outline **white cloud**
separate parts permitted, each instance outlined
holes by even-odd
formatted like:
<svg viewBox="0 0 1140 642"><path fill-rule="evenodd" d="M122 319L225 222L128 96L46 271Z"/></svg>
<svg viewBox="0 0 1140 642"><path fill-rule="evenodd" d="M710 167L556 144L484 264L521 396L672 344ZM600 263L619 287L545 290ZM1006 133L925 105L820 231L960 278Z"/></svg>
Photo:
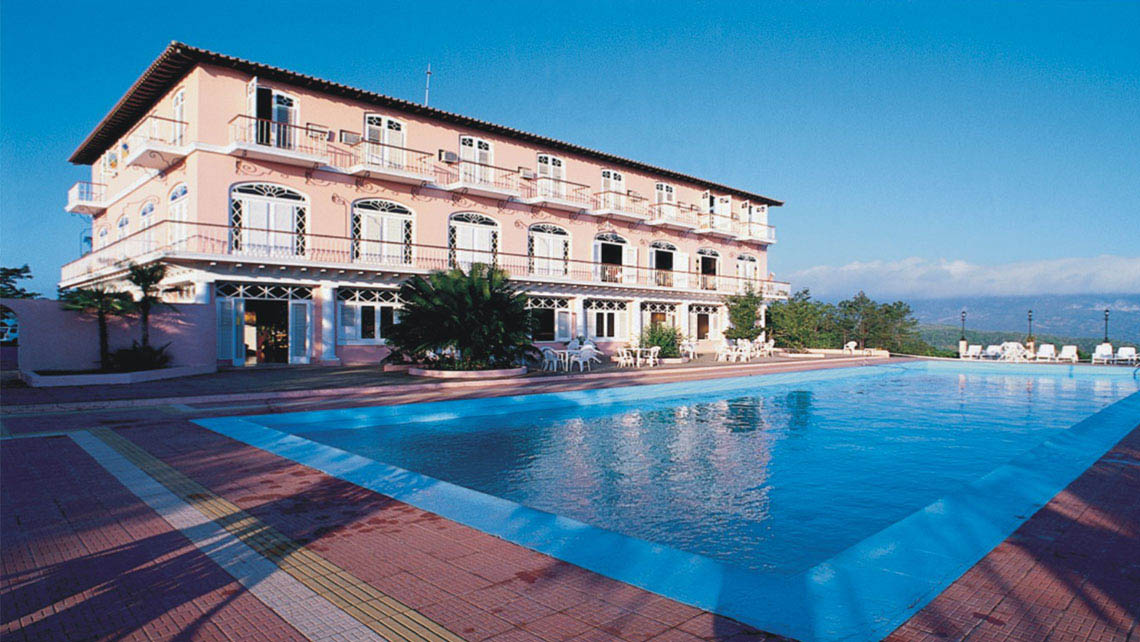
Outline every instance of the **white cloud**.
<svg viewBox="0 0 1140 642"><path fill-rule="evenodd" d="M1124 257L1105 255L1091 258L1063 258L990 265L979 265L960 260L932 260L916 257L893 261L852 262L841 266L816 266L792 273L787 277L794 290L808 286L814 295L825 297L845 297L864 289L870 296L887 297L934 298L960 296L988 296L1063 294L1127 294L1140 293L1140 257Z"/></svg>

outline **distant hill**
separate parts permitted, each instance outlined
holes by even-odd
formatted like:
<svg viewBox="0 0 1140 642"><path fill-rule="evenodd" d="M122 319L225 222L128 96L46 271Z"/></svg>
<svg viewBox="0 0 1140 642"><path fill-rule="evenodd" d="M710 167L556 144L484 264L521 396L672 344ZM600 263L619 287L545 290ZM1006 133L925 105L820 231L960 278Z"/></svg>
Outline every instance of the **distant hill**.
<svg viewBox="0 0 1140 642"><path fill-rule="evenodd" d="M1026 311L1033 309L1033 332L1039 337L1047 335L1061 340L1081 346L1094 345L1104 334L1104 308L1110 308L1109 339L1115 343L1140 343L1140 292L1115 295L1071 295L980 297L963 297L948 299L912 299L907 301L921 325L929 327L931 344L943 347L946 328L950 328L951 342L956 349L959 332L960 314L963 309L967 311L966 326L968 331L992 332L1009 339L1024 339L1027 329ZM984 342L971 339L972 343Z"/></svg>

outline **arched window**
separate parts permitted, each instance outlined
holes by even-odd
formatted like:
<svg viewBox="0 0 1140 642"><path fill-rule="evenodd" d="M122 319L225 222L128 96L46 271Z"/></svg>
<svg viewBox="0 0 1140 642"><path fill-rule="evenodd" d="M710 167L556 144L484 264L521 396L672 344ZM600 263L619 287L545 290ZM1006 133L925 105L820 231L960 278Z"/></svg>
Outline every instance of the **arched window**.
<svg viewBox="0 0 1140 642"><path fill-rule="evenodd" d="M154 217L153 215L155 208L153 203L146 203L140 208L139 215L139 225L140 229L145 229L154 223Z"/></svg>
<svg viewBox="0 0 1140 642"><path fill-rule="evenodd" d="M409 265L412 261L413 225L413 213L407 207L392 201L377 199L367 199L354 202L352 213L352 260L365 262Z"/></svg>
<svg viewBox="0 0 1140 642"><path fill-rule="evenodd" d="M495 264L498 249L499 227L497 222L486 216L473 212L459 212L451 215L449 219L448 244L450 266L469 270L473 263Z"/></svg>
<svg viewBox="0 0 1140 642"><path fill-rule="evenodd" d="M188 187L184 184L179 184L174 187L170 193L168 200L168 229L167 233L172 244L179 245L183 243L190 237L189 220L189 194Z"/></svg>
<svg viewBox="0 0 1140 642"><path fill-rule="evenodd" d="M568 232L562 227L544 223L530 226L528 233L528 258L529 270L531 274L546 276L569 276L570 237Z"/></svg>
<svg viewBox="0 0 1140 642"><path fill-rule="evenodd" d="M736 270L741 291L745 290L749 284L753 284L759 277L759 262L756 256L749 254L740 254L737 258Z"/></svg>
<svg viewBox="0 0 1140 642"><path fill-rule="evenodd" d="M97 234L97 247L101 248L106 246L109 240L109 232L107 227L101 227Z"/></svg>
<svg viewBox="0 0 1140 642"><path fill-rule="evenodd" d="M249 183L234 186L231 190L230 214L231 220L231 247L234 252L260 256L300 256L305 254L307 225L307 198L302 194L284 186L262 183Z"/></svg>
<svg viewBox="0 0 1140 642"><path fill-rule="evenodd" d="M683 272L686 268L687 257L678 254L676 246L671 243L659 240L651 243L649 254L649 264L654 280L654 284L660 287L672 287L680 284L676 282L674 270Z"/></svg>
<svg viewBox="0 0 1140 642"><path fill-rule="evenodd" d="M718 272L720 253L715 250L707 248L698 249L699 276L701 289L710 290L714 290L718 289L718 280L717 276Z"/></svg>
<svg viewBox="0 0 1140 642"><path fill-rule="evenodd" d="M130 234L130 221L128 215L124 215L119 218L116 226L117 232L116 240L122 240Z"/></svg>
<svg viewBox="0 0 1140 642"><path fill-rule="evenodd" d="M613 232L603 232L596 235L593 249L596 280L613 283L622 282L636 282L636 248L629 244L625 238Z"/></svg>

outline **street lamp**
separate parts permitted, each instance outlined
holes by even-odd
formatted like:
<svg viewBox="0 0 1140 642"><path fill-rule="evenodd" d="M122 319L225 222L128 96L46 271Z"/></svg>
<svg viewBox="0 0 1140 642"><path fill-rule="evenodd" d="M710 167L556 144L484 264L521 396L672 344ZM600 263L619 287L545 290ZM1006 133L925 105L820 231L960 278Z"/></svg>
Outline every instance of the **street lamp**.
<svg viewBox="0 0 1140 642"><path fill-rule="evenodd" d="M1108 336L1109 308L1104 309L1104 342L1107 343L1109 342Z"/></svg>
<svg viewBox="0 0 1140 642"><path fill-rule="evenodd" d="M1033 337L1032 326L1033 313L1031 309L1027 312L1028 324L1028 337L1031 338Z"/></svg>
<svg viewBox="0 0 1140 642"><path fill-rule="evenodd" d="M967 314L964 308L961 312L961 332L960 341L966 341L965 330L965 322Z"/></svg>

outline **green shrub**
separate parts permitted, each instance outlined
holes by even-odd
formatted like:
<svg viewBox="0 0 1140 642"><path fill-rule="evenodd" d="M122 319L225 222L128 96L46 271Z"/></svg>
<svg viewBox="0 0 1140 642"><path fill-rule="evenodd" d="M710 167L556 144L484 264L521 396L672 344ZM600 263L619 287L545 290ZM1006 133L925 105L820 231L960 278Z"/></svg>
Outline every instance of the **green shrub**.
<svg viewBox="0 0 1140 642"><path fill-rule="evenodd" d="M136 342L131 347L116 350L109 355L109 370L117 372L130 372L162 368L168 366L172 356L166 351L170 344L166 344L160 347L148 346L143 346Z"/></svg>
<svg viewBox="0 0 1140 642"><path fill-rule="evenodd" d="M654 323L642 332L639 338L639 347L646 348L657 346L661 348L660 357L665 358L671 358L680 357L680 345L684 340L681 331L674 326L661 323Z"/></svg>

